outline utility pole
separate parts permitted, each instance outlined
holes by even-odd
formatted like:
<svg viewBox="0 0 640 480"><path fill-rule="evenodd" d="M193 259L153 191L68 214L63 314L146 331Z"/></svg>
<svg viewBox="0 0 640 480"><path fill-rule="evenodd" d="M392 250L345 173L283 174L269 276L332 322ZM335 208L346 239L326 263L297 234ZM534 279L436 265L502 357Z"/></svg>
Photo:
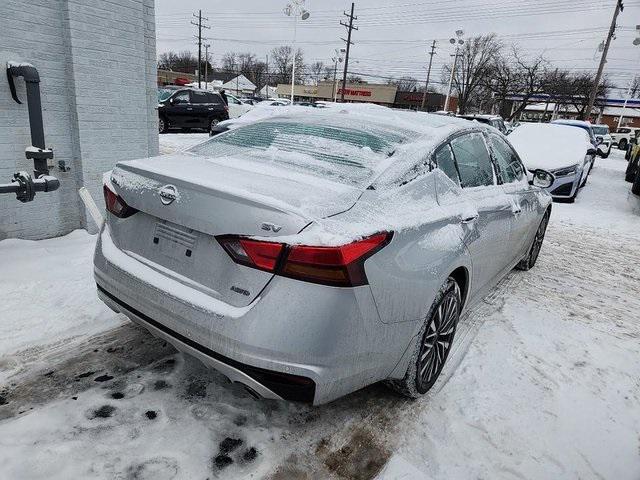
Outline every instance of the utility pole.
<svg viewBox="0 0 640 480"><path fill-rule="evenodd" d="M202 16L201 10L200 9L197 16L194 12L193 16L198 19L198 22L191 21L191 24L198 27L198 34L196 37L198 40L198 88L202 87L201 86L201 66L202 42L202 29L209 29L210 27L202 24L202 20L208 21L208 18Z"/></svg>
<svg viewBox="0 0 640 480"><path fill-rule="evenodd" d="M463 30L456 30L456 37L449 39L449 43L456 46L455 51L453 64L451 69L451 73L448 86L447 94L445 99L444 110L448 112L448 108L451 94L452 84L453 80L459 52L459 47L465 44L463 37L464 33Z"/></svg>
<svg viewBox="0 0 640 480"><path fill-rule="evenodd" d="M427 94L428 84L429 86L430 74L432 65L433 57L435 53L436 46L436 42L437 41L433 40L431 48L431 52L429 54L430 58L427 73L425 84L425 89L423 95L421 109L423 112L425 109Z"/></svg>
<svg viewBox="0 0 640 480"><path fill-rule="evenodd" d="M619 14L624 8L622 0L616 0L616 5L607 38L604 46L594 84L591 91L588 104L584 114L584 121L590 117L596 98L606 59L611 42L615 32L617 18Z"/></svg>
<svg viewBox="0 0 640 480"><path fill-rule="evenodd" d="M354 14L354 3L352 2L350 14L343 12L343 15L349 18L349 23L347 24L340 20L340 24L348 29L347 39L341 38L342 40L346 42L346 51L344 68L342 85L341 98L341 102L344 102L344 97L346 85L348 66L349 57L350 49L350 45L352 45L351 38L352 30L358 30L358 28L353 25L353 21L358 19Z"/></svg>

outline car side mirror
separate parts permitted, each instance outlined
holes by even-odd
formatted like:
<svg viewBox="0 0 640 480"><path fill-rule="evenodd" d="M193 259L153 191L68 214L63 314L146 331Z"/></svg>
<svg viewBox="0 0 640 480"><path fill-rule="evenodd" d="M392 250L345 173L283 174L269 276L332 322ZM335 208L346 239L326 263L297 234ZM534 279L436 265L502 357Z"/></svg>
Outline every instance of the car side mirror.
<svg viewBox="0 0 640 480"><path fill-rule="evenodd" d="M598 150L594 148L588 148L586 154L589 156L593 156L597 155Z"/></svg>
<svg viewBox="0 0 640 480"><path fill-rule="evenodd" d="M175 98L170 98L169 101L169 102L172 106L175 102Z"/></svg>
<svg viewBox="0 0 640 480"><path fill-rule="evenodd" d="M550 187L555 181L555 176L551 173L545 170L539 169L533 171L533 178L530 182L531 185L541 188L545 189Z"/></svg>

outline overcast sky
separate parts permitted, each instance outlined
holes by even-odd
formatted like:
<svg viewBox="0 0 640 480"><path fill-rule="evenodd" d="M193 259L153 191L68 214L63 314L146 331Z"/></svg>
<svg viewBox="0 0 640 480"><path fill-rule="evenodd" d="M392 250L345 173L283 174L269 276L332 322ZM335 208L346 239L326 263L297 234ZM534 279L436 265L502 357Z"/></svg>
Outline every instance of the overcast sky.
<svg viewBox="0 0 640 480"><path fill-rule="evenodd" d="M349 71L361 75L369 82L384 81L374 75L399 77L407 74L423 80L426 73L427 53L432 40L438 41L432 76L435 82L439 82L442 65L451 61L452 48L448 42L458 28L464 30L466 37L495 31L506 45L516 44L524 52L533 56L543 53L546 58L559 67L574 69L596 69L599 60L598 45L605 39L615 7L615 0L423 0L357 0L355 6L358 30L354 32ZM233 1L177 0L156 0L157 48L159 54L169 50L190 50L197 53L195 41L196 28L190 24L192 13L201 8L211 27L205 34L211 43L210 57L216 64L225 52L252 52L264 59L273 47L292 43L293 37L293 20L282 12L288 0L237 0ZM346 29L338 24L340 20L348 20L342 14L352 3L342 0L306 0L306 7L312 15L305 21L298 21L297 42L304 52L306 64L319 60L329 64L335 49L345 45L339 38L346 36ZM640 46L636 47L631 43L636 36L635 24L640 24L640 0L625 0L625 10L619 16L616 38L612 43L605 72L621 89L612 91L612 96L624 97L626 86L634 74L640 71Z"/></svg>

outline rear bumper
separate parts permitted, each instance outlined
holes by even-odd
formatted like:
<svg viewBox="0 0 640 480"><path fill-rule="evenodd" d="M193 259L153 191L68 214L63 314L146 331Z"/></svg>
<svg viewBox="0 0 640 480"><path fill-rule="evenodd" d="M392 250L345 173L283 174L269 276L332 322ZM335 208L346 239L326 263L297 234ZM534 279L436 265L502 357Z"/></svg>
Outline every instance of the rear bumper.
<svg viewBox="0 0 640 480"><path fill-rule="evenodd" d="M398 334L402 328L381 322L369 287L339 288L313 284L275 276L253 302L245 307L234 307L152 269L117 248L111 238L108 227L104 227L97 242L94 260L94 272L100 298L108 305L193 356L264 397L308 401L320 405L387 377L393 369L410 341L410 336Z"/></svg>
<svg viewBox="0 0 640 480"><path fill-rule="evenodd" d="M315 395L315 383L310 379L303 377L270 371L246 365L219 354L176 332L171 330L162 324L152 319L145 314L124 303L99 285L97 286L98 297L113 310L119 313L123 313L136 323L144 327L157 337L162 338L170 343L178 350L197 358L205 364L224 374L233 382L239 382L249 389L250 393L264 398L306 402L312 403Z"/></svg>

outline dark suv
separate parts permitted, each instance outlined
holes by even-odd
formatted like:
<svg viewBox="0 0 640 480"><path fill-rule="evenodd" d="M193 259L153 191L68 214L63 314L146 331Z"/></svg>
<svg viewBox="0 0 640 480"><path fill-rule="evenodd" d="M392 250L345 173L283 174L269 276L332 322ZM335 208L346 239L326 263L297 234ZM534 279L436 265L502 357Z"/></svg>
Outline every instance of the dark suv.
<svg viewBox="0 0 640 480"><path fill-rule="evenodd" d="M171 129L180 129L187 131L193 128L209 130L219 122L228 119L228 108L219 93L190 88L173 88L159 88L158 93L159 132L164 133Z"/></svg>

